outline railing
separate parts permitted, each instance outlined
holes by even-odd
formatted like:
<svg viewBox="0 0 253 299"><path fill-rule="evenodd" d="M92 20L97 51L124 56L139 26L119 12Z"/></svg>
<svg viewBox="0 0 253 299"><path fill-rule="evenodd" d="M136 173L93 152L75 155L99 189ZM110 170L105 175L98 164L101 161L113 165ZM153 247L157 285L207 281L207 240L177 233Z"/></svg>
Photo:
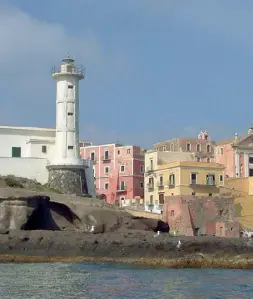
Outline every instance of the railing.
<svg viewBox="0 0 253 299"><path fill-rule="evenodd" d="M154 172L154 171L153 167L148 166L150 167L146 167L145 171L148 173L150 173Z"/></svg>
<svg viewBox="0 0 253 299"><path fill-rule="evenodd" d="M120 186L120 189L117 190L118 194L120 192L126 192L127 190L126 189L126 185L124 186Z"/></svg>
<svg viewBox="0 0 253 299"><path fill-rule="evenodd" d="M147 185L148 191L150 191L154 190L154 184L152 183L148 183Z"/></svg>
<svg viewBox="0 0 253 299"><path fill-rule="evenodd" d="M110 161L112 159L108 156L102 156L102 161Z"/></svg>
<svg viewBox="0 0 253 299"><path fill-rule="evenodd" d="M157 185L158 189L161 189L159 190L164 189L164 184L160 182L158 182Z"/></svg>
<svg viewBox="0 0 253 299"><path fill-rule="evenodd" d="M61 65L60 67L55 67L57 66L52 67L51 73L53 74L60 73L66 73L75 74L80 76L84 76L85 74L85 68L82 66L65 65Z"/></svg>

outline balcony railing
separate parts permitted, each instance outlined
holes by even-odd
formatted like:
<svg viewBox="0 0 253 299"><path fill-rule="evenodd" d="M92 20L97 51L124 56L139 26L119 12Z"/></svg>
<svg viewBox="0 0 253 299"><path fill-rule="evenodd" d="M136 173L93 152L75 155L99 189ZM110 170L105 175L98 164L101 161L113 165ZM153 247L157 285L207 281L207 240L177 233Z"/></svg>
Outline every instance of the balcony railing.
<svg viewBox="0 0 253 299"><path fill-rule="evenodd" d="M118 190L117 189L117 193L126 192L127 191L126 186L127 185L123 186L120 186Z"/></svg>
<svg viewBox="0 0 253 299"><path fill-rule="evenodd" d="M154 168L149 166L147 168L146 166L146 170L145 168L146 173L150 173L154 172Z"/></svg>
<svg viewBox="0 0 253 299"><path fill-rule="evenodd" d="M188 185L191 187L199 188L197 187L201 188L206 187L216 187L216 184L214 183L199 183L199 184L195 182L194 183L192 182Z"/></svg>
<svg viewBox="0 0 253 299"><path fill-rule="evenodd" d="M175 187L175 183L173 182L168 182L168 188L171 189Z"/></svg>
<svg viewBox="0 0 253 299"><path fill-rule="evenodd" d="M105 162L110 162L111 160L112 159L108 156L102 156L102 161Z"/></svg>
<svg viewBox="0 0 253 299"><path fill-rule="evenodd" d="M148 183L147 185L148 191L153 191L154 189L154 184L152 183Z"/></svg>
<svg viewBox="0 0 253 299"><path fill-rule="evenodd" d="M161 182L160 181L157 185L157 186L159 190L163 190L164 188L164 184Z"/></svg>

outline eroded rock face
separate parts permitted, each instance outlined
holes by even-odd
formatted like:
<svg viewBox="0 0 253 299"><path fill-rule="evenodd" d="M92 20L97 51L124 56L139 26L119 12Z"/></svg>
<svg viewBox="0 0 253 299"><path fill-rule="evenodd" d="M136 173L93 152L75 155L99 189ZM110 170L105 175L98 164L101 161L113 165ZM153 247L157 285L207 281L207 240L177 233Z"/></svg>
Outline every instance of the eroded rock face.
<svg viewBox="0 0 253 299"><path fill-rule="evenodd" d="M0 231L9 230L45 230L76 231L93 234L98 234L117 231L120 232L125 232L134 230L141 231L153 231L160 230L165 232L167 228L162 230L161 224L157 223L157 220L135 217L125 212L96 206L71 203L49 201L51 200L48 196L29 196L31 197L9 198L4 198L0 199Z"/></svg>
<svg viewBox="0 0 253 299"><path fill-rule="evenodd" d="M0 230L9 229L20 229L20 230L24 229L30 224L32 227L32 216L36 211L38 212L44 210L47 205L49 201L49 197L45 196L32 196L34 197L22 198L0 198ZM35 220L39 222L39 219Z"/></svg>

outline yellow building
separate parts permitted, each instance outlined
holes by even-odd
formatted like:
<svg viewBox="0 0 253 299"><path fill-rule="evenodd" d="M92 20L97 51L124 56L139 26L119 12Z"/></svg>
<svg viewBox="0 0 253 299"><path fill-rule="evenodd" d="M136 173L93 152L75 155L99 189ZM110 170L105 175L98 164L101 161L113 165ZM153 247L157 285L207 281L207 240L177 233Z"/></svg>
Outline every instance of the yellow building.
<svg viewBox="0 0 253 299"><path fill-rule="evenodd" d="M181 161L172 161L173 158L167 160L163 157L159 157L159 152L147 152L145 155L145 209L157 212L161 211L165 196L180 195L188 195L205 196L219 194L220 186L224 186L224 174L225 168L223 165L215 163L199 162L192 160L191 156L177 156Z"/></svg>

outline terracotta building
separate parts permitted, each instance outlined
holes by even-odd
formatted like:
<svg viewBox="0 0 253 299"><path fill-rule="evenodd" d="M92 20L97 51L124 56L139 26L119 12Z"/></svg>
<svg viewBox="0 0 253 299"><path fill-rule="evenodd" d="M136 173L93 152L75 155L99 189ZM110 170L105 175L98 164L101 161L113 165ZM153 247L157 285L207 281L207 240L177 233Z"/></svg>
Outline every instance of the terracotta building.
<svg viewBox="0 0 253 299"><path fill-rule="evenodd" d="M216 147L215 154L215 159L217 163L223 164L226 168L225 173L226 177L233 178L240 178L249 177L253 176L253 128L250 128L247 135L240 137L236 134L234 138L226 141L218 142Z"/></svg>
<svg viewBox="0 0 253 299"><path fill-rule="evenodd" d="M169 196L165 198L163 214L163 220L169 224L172 232L175 231L177 235L195 236L196 235L206 235L224 237L240 237L240 227L239 222L235 220L235 207L233 202L233 198L209 197L181 196Z"/></svg>
<svg viewBox="0 0 253 299"><path fill-rule="evenodd" d="M198 134L198 138L176 138L164 141L163 141L153 144L153 149L159 151L174 151L189 152L194 153L196 158L196 161L201 162L213 162L214 160L214 156L215 142L211 140L207 132L206 131L202 131Z"/></svg>
<svg viewBox="0 0 253 299"><path fill-rule="evenodd" d="M111 204L116 204L122 206L130 204L135 201L136 198L144 198L144 152L139 146L125 146L118 144L105 144L103 145L96 145L85 146L80 148L82 158L92 160L94 164L94 172L96 191L99 196Z"/></svg>

